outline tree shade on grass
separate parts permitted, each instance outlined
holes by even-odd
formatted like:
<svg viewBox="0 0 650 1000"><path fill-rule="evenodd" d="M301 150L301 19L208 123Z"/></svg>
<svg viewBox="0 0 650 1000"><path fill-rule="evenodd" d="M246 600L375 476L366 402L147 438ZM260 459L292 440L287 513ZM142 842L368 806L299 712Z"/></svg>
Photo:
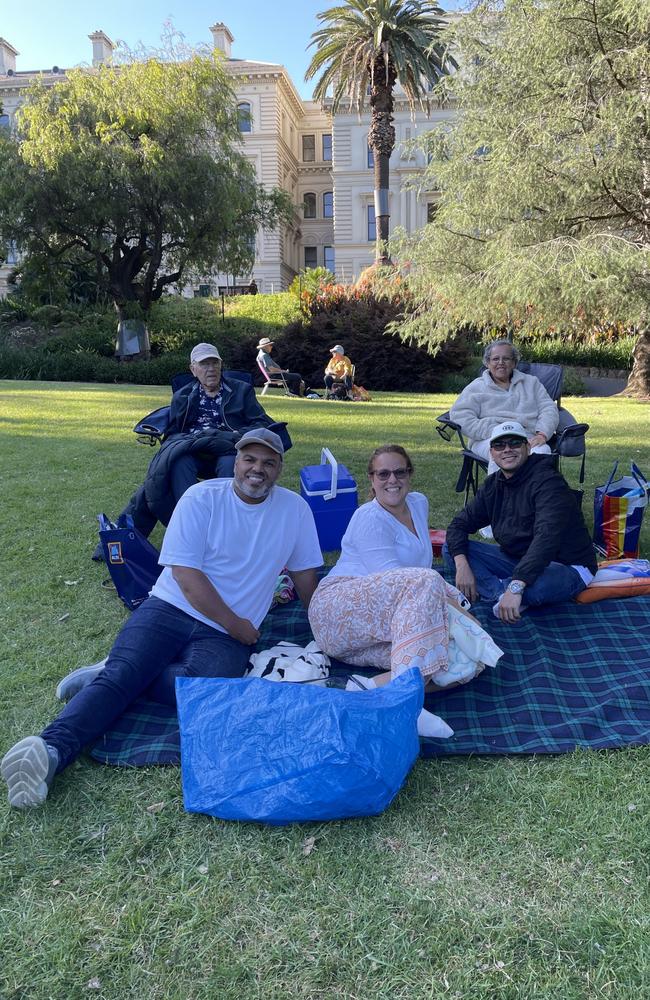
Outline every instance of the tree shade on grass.
<svg viewBox="0 0 650 1000"><path fill-rule="evenodd" d="M432 131L425 140L432 161L421 182L426 188L435 177L442 191L436 220L395 252L411 263L421 311L409 330L423 340L464 323L514 332L550 332L587 338L593 330L634 331L638 337L628 392L650 396L650 323L648 315L650 260L650 18L647 4L631 0L569 0L539 4L513 0L496 3L488 0L457 21L450 37L465 72L441 83L441 97L452 88L461 108L457 121Z"/></svg>
<svg viewBox="0 0 650 1000"><path fill-rule="evenodd" d="M376 255L378 260L386 260L389 231L389 159L395 145L395 130L393 124L394 92L396 85L401 85L412 110L428 107L429 91L434 83L455 64L440 42L443 12L437 3L426 0L345 0L342 4L319 13L317 17L325 25L313 32L311 45L317 48L305 75L307 80L319 75L313 97L323 102L327 100L331 89L331 110L334 115L344 104L348 109L361 111L368 98L371 110L368 144L374 155L375 217L377 225Z"/></svg>

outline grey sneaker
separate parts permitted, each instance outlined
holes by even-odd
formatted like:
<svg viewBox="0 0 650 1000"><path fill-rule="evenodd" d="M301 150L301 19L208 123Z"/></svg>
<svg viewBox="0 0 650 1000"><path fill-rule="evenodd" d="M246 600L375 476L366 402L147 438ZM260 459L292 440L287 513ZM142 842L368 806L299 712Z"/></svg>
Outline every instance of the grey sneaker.
<svg viewBox="0 0 650 1000"><path fill-rule="evenodd" d="M0 772L8 787L8 801L13 808L27 808L41 805L46 798L59 762L59 755L55 748L49 746L40 736L29 736L20 741L9 750L0 763Z"/></svg>
<svg viewBox="0 0 650 1000"><path fill-rule="evenodd" d="M102 660L92 665L85 666L78 668L67 675L61 680L57 686L55 694L58 700L66 702L72 699L75 694L94 680L104 668L106 664L107 657Z"/></svg>

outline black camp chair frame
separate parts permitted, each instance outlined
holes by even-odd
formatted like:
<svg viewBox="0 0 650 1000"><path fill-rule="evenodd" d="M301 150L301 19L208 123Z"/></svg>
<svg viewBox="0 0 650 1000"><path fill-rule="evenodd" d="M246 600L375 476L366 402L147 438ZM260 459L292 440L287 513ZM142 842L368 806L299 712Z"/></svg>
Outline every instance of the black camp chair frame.
<svg viewBox="0 0 650 1000"><path fill-rule="evenodd" d="M516 365L519 371L536 376L542 383L548 393L558 406L560 417L557 430L548 442L557 470L561 471L562 458L573 457L580 458L579 481L580 489L574 491L581 501L583 492L582 487L585 476L586 449L585 436L589 428L589 424L576 422L572 414L561 405L563 370L560 365L538 363L520 362ZM471 450L461 430L460 425L451 420L448 411L437 418L436 430L443 439L449 443L456 435L459 441L462 455L462 463L455 489L457 493L465 493L465 502L475 495L479 487L482 475L487 472L488 464L487 460Z"/></svg>

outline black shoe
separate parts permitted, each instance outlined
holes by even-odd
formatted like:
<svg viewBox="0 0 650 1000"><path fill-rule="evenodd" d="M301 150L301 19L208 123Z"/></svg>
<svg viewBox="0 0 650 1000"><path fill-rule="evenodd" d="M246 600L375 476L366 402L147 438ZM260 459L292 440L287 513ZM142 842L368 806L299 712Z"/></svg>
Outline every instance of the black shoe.
<svg viewBox="0 0 650 1000"><path fill-rule="evenodd" d="M96 547L92 554L91 559L96 562L105 562L103 547L102 543L98 542Z"/></svg>

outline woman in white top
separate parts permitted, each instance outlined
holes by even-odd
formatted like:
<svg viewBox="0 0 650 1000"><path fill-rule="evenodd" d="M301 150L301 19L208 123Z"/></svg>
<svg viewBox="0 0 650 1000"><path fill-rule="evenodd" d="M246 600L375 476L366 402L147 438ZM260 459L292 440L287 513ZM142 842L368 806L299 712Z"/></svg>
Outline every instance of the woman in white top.
<svg viewBox="0 0 650 1000"><path fill-rule="evenodd" d="M319 585L310 602L309 619L315 639L326 653L358 666L371 666L387 670L393 677L416 665L426 681L445 674L448 666L449 621L447 601L467 606L466 598L432 569L432 550L428 525L428 501L423 494L411 491L413 465L407 452L400 445L384 445L373 452L368 467L372 499L355 512L343 537L341 555L337 563Z"/></svg>

